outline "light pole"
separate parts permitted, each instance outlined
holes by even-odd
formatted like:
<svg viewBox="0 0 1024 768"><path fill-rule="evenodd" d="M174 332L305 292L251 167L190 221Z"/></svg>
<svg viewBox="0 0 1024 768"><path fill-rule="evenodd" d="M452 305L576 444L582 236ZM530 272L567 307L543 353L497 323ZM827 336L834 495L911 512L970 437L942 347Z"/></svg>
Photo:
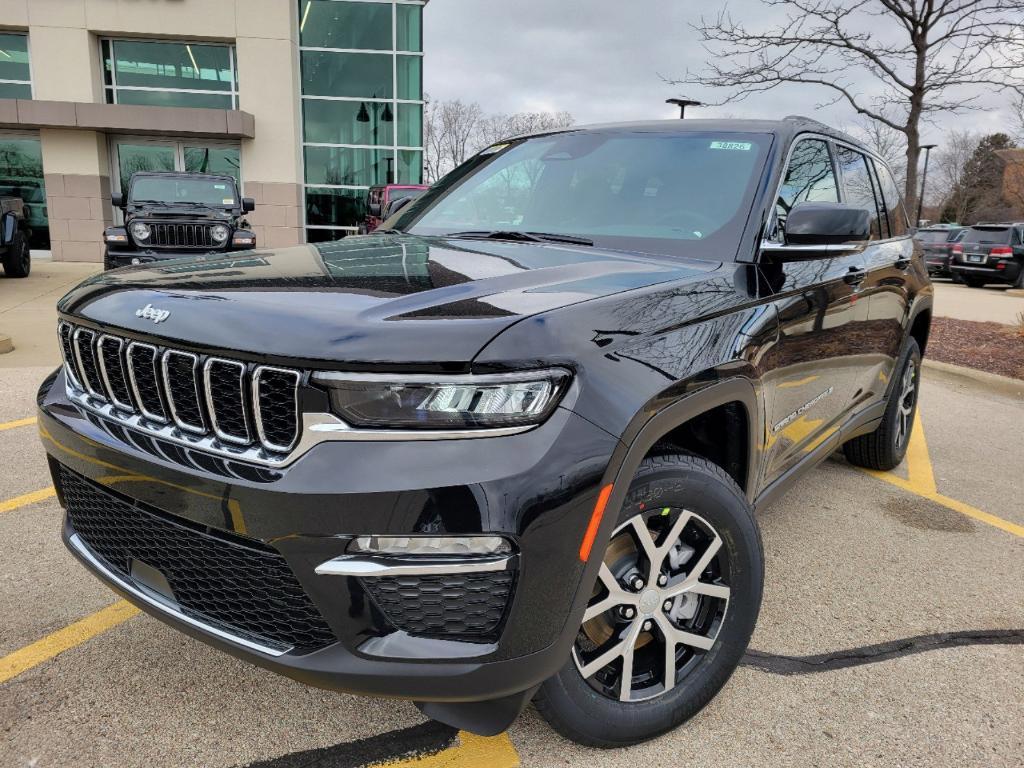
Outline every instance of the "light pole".
<svg viewBox="0 0 1024 768"><path fill-rule="evenodd" d="M676 105L680 107L680 119L685 119L685 110L687 106L703 106L702 102L695 100L679 98L671 98L666 100L666 103Z"/></svg>
<svg viewBox="0 0 1024 768"><path fill-rule="evenodd" d="M362 102L356 119L360 123L372 123L372 130L373 146L378 147L379 121L390 123L394 122L394 116L389 102L384 102L382 106L380 102L370 102L371 115L367 108L367 102ZM388 158L388 165L386 183L390 184L394 183L392 167L393 158ZM377 111L383 106L379 120Z"/></svg>
<svg viewBox="0 0 1024 768"><path fill-rule="evenodd" d="M923 145L920 149L924 149L926 154L922 176L921 188L920 192L917 216L915 224L919 227L921 221L926 185L927 174L929 161L930 151L938 145L933 144L928 145Z"/></svg>

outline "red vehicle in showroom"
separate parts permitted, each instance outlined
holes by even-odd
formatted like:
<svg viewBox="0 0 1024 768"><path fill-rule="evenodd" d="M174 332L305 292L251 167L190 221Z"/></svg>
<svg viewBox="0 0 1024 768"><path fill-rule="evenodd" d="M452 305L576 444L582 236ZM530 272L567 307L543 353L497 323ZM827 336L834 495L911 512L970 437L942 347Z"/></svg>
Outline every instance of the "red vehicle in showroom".
<svg viewBox="0 0 1024 768"><path fill-rule="evenodd" d="M422 195L430 187L426 185L412 184L390 184L371 187L368 193L367 202L367 214L363 223L363 233L370 233L377 229L387 217L386 213L389 206L400 200L407 199L414 199Z"/></svg>

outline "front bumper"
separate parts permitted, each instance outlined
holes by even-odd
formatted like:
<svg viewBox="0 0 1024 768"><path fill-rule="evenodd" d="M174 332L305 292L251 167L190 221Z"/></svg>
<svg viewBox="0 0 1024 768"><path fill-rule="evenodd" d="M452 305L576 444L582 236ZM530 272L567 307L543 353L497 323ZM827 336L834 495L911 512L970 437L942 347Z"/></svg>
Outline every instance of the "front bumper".
<svg viewBox="0 0 1024 768"><path fill-rule="evenodd" d="M63 373L57 373L39 391L40 428L62 504L67 505L61 467L134 506L208 533L272 552L283 561L331 631L334 641L313 650L289 648L200 619L152 590L153 582L110 566L67 516L64 537L74 555L112 588L150 614L211 645L307 684L353 693L443 702L485 701L517 694L542 682L564 664L577 630L572 620L589 596L589 589L579 590L583 567L577 554L607 462L618 441L568 410L560 409L542 426L520 435L439 443L322 443L282 470L261 469L246 479L185 466L174 454L145 451L146 443L85 413L67 398ZM316 574L316 566L342 555L355 534L502 534L516 544L515 585L497 631L487 639L398 630L359 578Z"/></svg>
<svg viewBox="0 0 1024 768"><path fill-rule="evenodd" d="M158 250L119 251L108 250L106 260L112 268L180 259L213 256L221 256L234 252L229 250L220 249L218 250L192 250L186 251Z"/></svg>

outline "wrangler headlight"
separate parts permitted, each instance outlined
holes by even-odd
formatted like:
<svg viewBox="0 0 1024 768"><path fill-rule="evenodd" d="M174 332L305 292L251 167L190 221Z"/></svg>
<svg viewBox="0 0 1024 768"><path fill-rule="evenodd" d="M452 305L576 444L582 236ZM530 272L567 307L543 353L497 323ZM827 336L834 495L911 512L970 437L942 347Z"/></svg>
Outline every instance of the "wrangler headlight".
<svg viewBox="0 0 1024 768"><path fill-rule="evenodd" d="M131 234L136 241L145 241L150 237L151 231L149 226L143 222L136 222L131 225Z"/></svg>
<svg viewBox="0 0 1024 768"><path fill-rule="evenodd" d="M313 381L328 388L333 409L339 417L355 427L385 429L390 428L446 430L512 427L541 423L550 415L563 395L571 377L569 371L561 369L487 375L458 375L353 374L334 372L314 373Z"/></svg>

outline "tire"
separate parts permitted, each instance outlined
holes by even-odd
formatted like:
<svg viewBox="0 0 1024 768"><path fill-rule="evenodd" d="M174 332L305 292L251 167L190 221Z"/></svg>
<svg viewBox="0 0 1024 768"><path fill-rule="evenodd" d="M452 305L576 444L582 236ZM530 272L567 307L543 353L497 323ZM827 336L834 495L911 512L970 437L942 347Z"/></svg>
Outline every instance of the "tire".
<svg viewBox="0 0 1024 768"><path fill-rule="evenodd" d="M856 466L883 471L892 470L901 463L906 453L916 414L920 385L921 354L916 339L908 338L904 351L896 368L897 376L880 424L873 432L854 438L843 445L843 451L848 461Z"/></svg>
<svg viewBox="0 0 1024 768"><path fill-rule="evenodd" d="M31 253L27 239L23 232L16 231L7 252L2 259L5 275L12 278L24 278L29 276L31 269Z"/></svg>
<svg viewBox="0 0 1024 768"><path fill-rule="evenodd" d="M117 268L117 265L113 263L108 249L105 249L104 252L103 262L104 266L104 271L108 271Z"/></svg>
<svg viewBox="0 0 1024 768"><path fill-rule="evenodd" d="M760 609L764 575L763 552L759 531L750 505L740 488L722 468L700 457L683 453L645 458L633 480L603 561L599 585L611 584L619 590L614 596L607 586L596 586L588 610L600 611L581 626L566 666L543 684L534 700L537 709L556 731L575 742L596 747L621 747L648 740L680 725L701 710L725 684L744 655ZM643 564L638 525L643 525L662 548L661 564L659 571L670 575L663 588L650 584L622 588L616 579L644 578L620 569L634 561L650 579L652 572ZM687 638L709 644L702 649L678 640L672 642L675 671L672 686L665 686L667 660L666 627L691 630ZM597 667L613 646L633 648L630 700L621 701L623 656ZM701 594L686 592L665 602L672 590L691 580L700 585ZM716 540L719 544L705 568L695 570ZM611 630L602 646L593 639L596 629ZM617 691L608 690L617 664L620 671ZM619 601L620 594L634 601L635 608ZM634 610L632 622L622 612ZM652 631L642 631L647 621Z"/></svg>
<svg viewBox="0 0 1024 768"><path fill-rule="evenodd" d="M1016 289L1024 289L1024 262L1019 262L1018 267L1018 274L1014 282L1012 287Z"/></svg>

